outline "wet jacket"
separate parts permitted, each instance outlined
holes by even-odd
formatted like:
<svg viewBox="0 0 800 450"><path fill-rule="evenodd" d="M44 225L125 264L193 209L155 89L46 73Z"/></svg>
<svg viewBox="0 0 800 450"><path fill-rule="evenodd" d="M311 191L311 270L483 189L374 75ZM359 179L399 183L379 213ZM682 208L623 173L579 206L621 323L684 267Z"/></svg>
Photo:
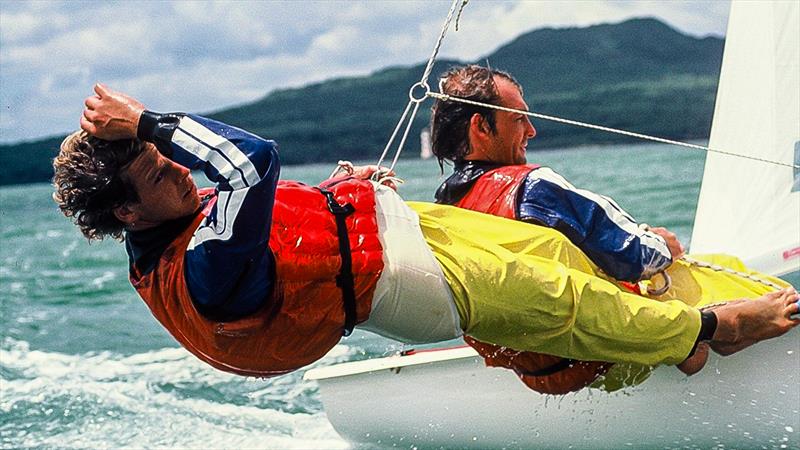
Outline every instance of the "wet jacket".
<svg viewBox="0 0 800 450"><path fill-rule="evenodd" d="M196 116L151 116L150 131L140 129L140 136L155 142L161 151L187 167L202 169L218 185L213 193L201 192L206 202L203 210L189 217L125 236L131 260L130 280L157 319L189 351L216 368L243 375L268 376L283 374L317 360L338 342L344 332L368 317L375 285L383 267L381 247L378 239L373 187L369 182L342 178L318 188L295 182L277 182L277 175L268 176L277 163L274 143L234 128ZM342 271L347 252L352 278ZM348 314L346 292L352 292L352 311ZM331 212L338 207L346 213L338 216ZM171 233L167 243L159 231Z"/></svg>
<svg viewBox="0 0 800 450"><path fill-rule="evenodd" d="M576 188L549 168L532 165L510 166L515 175L512 179L495 170L502 165L481 161L464 161L456 164L454 172L436 191L436 203L457 204L474 188L476 182L484 177L491 177L492 183L485 184L480 200L483 205L476 205L482 212L501 207L516 219L553 228L563 233L609 276L621 281L637 281L648 278L672 264L671 255L663 238L650 232L641 230L635 220L611 199L588 191ZM492 189L510 189L504 197L492 193Z"/></svg>

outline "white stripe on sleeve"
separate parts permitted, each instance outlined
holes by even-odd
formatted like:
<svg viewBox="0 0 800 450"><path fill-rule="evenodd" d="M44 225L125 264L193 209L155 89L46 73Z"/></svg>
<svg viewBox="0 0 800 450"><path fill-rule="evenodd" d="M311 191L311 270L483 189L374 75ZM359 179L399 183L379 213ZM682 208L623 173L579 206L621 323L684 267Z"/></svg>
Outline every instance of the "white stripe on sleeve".
<svg viewBox="0 0 800 450"><path fill-rule="evenodd" d="M628 233L639 237L642 245L651 248L660 253L666 258L671 259L671 254L665 242L658 236L652 233L642 230L630 215L626 212L614 201L606 197L587 190L575 188L572 184L551 169L546 167L542 167L532 171L529 176L541 179L557 185L564 189L575 193L599 205L612 222Z"/></svg>
<svg viewBox="0 0 800 450"><path fill-rule="evenodd" d="M204 161L208 161L219 173L222 177L226 178L233 189L240 189L256 184L261 180L255 167L243 152L228 140L218 135L186 115L180 122L178 128L173 135L173 142Z"/></svg>
<svg viewBox="0 0 800 450"><path fill-rule="evenodd" d="M241 190L229 191L220 191L218 197L216 204L217 211L216 218L216 224L212 223L209 218L206 218L203 224L195 232L186 250L191 250L207 241L216 240L227 240L231 238L236 218L241 209L247 194L250 189L246 188Z"/></svg>

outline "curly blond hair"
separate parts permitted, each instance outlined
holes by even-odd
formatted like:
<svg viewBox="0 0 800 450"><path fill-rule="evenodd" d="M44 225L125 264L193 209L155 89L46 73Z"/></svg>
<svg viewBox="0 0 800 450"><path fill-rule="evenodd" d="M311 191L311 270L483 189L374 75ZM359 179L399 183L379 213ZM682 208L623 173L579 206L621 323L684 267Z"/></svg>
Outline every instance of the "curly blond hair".
<svg viewBox="0 0 800 450"><path fill-rule="evenodd" d="M77 131L69 136L62 142L59 154L53 161L54 173L53 183L55 188L53 198L64 215L71 218L88 240L102 240L106 235L121 240L125 225L114 215L114 209L125 204L138 202L139 198L132 183L123 176L125 168L141 154L145 144L137 139L131 139L108 141L91 136L84 131Z"/></svg>

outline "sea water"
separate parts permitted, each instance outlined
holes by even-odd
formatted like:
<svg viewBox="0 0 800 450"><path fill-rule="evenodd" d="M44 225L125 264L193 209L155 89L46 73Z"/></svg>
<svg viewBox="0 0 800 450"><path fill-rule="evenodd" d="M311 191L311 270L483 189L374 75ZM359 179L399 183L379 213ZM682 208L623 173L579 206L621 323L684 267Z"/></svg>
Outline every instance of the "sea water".
<svg viewBox="0 0 800 450"><path fill-rule="evenodd" d="M326 418L315 383L301 380L303 371L267 380L230 375L208 367L180 348L156 322L127 281L127 263L123 245L111 240L89 244L59 211L51 198L52 187L44 183L0 188L0 432L0 448L347 448L348 444L337 435ZM690 236L705 157L703 152L661 145L629 145L529 153L529 160L555 169L577 186L610 196L639 221L672 229L685 244ZM403 348L401 344L358 330L314 366L390 355ZM406 199L429 201L443 177L435 160L401 160L396 171L405 181L399 190ZM326 164L283 167L281 177L315 184L327 177L334 167Z"/></svg>

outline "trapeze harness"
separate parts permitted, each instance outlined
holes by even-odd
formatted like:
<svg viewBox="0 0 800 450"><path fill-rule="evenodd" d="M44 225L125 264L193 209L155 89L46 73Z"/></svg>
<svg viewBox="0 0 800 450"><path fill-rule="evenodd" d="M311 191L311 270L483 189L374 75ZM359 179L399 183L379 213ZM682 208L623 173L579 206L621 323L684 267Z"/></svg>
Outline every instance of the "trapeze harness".
<svg viewBox="0 0 800 450"><path fill-rule="evenodd" d="M200 314L193 304L184 275L184 254L192 235L209 213L216 199L215 195L193 222L164 252L156 268L147 274L141 274L133 267L130 274L131 282L159 322L191 353L217 369L242 375L265 377L287 373L319 359L358 323L368 318L376 283L383 269L382 250L378 237L373 186L367 181L348 179L316 189L296 182L279 182L274 205L269 250L275 255L277 283L267 302L258 312L241 319L228 322L211 321Z"/></svg>
<svg viewBox="0 0 800 450"><path fill-rule="evenodd" d="M254 314L229 322L212 321L203 316L194 306L184 276L184 254L192 235L209 213L217 197L206 189L200 194L212 197L188 228L164 252L156 268L146 275L131 267L130 280L157 320L190 352L217 369L242 375L264 377L285 374L320 359L344 336L350 335L356 325L405 342L428 342L455 338L461 334L458 316L443 273L426 245L418 224L418 218L392 190L369 181L341 177L314 187L291 181L280 181L277 187L269 245L276 259L276 286L265 306Z"/></svg>

